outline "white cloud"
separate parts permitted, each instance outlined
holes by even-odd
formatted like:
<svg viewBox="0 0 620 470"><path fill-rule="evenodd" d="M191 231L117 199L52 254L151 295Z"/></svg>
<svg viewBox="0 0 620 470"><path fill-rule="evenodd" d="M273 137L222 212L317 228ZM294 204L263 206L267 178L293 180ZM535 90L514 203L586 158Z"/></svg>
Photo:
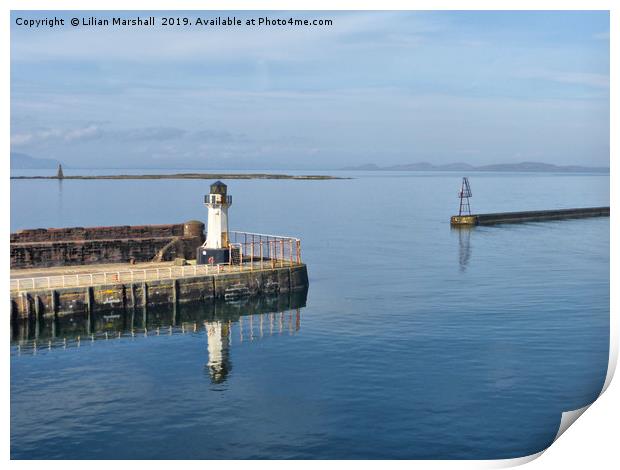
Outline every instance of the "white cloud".
<svg viewBox="0 0 620 470"><path fill-rule="evenodd" d="M610 38L610 32L608 31L603 31L605 32L600 32L593 35L594 40L595 39L604 40L609 40Z"/></svg>
<svg viewBox="0 0 620 470"><path fill-rule="evenodd" d="M13 145L18 146L28 144L33 141L33 134L29 133L18 133L20 134L15 134L11 135L11 143L12 147Z"/></svg>
<svg viewBox="0 0 620 470"><path fill-rule="evenodd" d="M99 135L99 127L95 125L90 125L83 128L75 129L65 132L63 138L68 142L85 139L96 137Z"/></svg>
<svg viewBox="0 0 620 470"><path fill-rule="evenodd" d="M34 144L55 139L63 140L69 142L88 139L97 136L99 131L98 126L92 124L84 127L69 129L45 128L40 128L27 132L18 132L11 135L11 145L18 145Z"/></svg>
<svg viewBox="0 0 620 470"><path fill-rule="evenodd" d="M596 87L609 87L609 77L608 75L593 73L559 73L551 76L551 78L559 82L586 85Z"/></svg>
<svg viewBox="0 0 620 470"><path fill-rule="evenodd" d="M609 75L597 73L573 72L551 71L541 71L526 72L521 74L521 78L530 78L547 80L562 83L582 85L599 88L609 88Z"/></svg>

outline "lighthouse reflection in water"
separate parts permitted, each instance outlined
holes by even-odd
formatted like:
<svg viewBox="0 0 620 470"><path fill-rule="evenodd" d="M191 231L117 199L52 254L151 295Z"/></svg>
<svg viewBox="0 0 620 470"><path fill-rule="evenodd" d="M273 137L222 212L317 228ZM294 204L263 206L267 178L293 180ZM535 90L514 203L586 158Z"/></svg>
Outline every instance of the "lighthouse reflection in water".
<svg viewBox="0 0 620 470"><path fill-rule="evenodd" d="M229 324L221 321L214 321L210 322L205 322L208 342L208 350L209 360L207 364L207 369L213 383L221 383L225 381L232 367L230 361L230 336L231 328Z"/></svg>
<svg viewBox="0 0 620 470"><path fill-rule="evenodd" d="M246 316L239 316L237 324L238 336L236 340L240 343L247 341L259 341L269 336L287 334L291 335L299 331L301 324L301 309L296 307L294 311L265 313L259 314L250 314ZM223 383L232 369L232 362L230 356L231 345L234 341L232 336L233 332L233 323L230 319L226 321L222 320L205 321L204 326L207 338L208 360L205 368L211 380L215 384Z"/></svg>

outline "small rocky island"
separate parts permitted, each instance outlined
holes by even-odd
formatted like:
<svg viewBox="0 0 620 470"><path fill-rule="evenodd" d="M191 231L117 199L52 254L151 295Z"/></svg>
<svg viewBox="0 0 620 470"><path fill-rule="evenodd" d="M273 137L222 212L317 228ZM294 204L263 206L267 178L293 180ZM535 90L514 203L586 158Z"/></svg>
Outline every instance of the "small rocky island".
<svg viewBox="0 0 620 470"><path fill-rule="evenodd" d="M89 180L140 180L173 179L245 179L275 179L298 180L319 180L352 179L347 177L341 177L326 175L297 175L262 173L184 173L162 174L128 174L106 175L65 175L60 165L56 175L51 176L11 176L11 179L22 180L28 179Z"/></svg>

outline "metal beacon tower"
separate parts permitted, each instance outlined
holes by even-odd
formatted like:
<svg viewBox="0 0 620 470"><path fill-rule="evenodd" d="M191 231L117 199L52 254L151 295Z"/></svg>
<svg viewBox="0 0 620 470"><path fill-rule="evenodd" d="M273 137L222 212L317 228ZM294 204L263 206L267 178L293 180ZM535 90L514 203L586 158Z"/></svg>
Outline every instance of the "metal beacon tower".
<svg viewBox="0 0 620 470"><path fill-rule="evenodd" d="M460 190L458 194L460 199L459 216L467 215L471 215L470 205L469 198L472 197L472 194L469 182L467 177L463 177L462 181L462 185Z"/></svg>

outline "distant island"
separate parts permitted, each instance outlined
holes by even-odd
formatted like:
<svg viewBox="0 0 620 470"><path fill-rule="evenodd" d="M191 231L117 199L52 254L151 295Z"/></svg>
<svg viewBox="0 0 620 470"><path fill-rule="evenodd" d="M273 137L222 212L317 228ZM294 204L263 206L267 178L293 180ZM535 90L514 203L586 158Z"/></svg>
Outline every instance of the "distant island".
<svg viewBox="0 0 620 470"><path fill-rule="evenodd" d="M355 171L478 171L501 172L555 172L576 173L580 172L601 173L609 173L609 167L590 167L571 165L564 166L538 162L524 162L516 163L494 164L477 166L466 163L453 163L440 165L436 165L426 162L404 164L381 167L375 164L366 164L358 166L351 166L342 168L342 170Z"/></svg>
<svg viewBox="0 0 620 470"><path fill-rule="evenodd" d="M56 175L52 176L11 176L11 179L22 180L38 179L53 180L146 180L169 179L270 179L303 180L323 180L346 179L352 179L345 177L340 177L325 175L294 175L280 174L258 173L177 173L175 174L141 174L133 175L129 174L109 175L64 175L60 176Z"/></svg>

